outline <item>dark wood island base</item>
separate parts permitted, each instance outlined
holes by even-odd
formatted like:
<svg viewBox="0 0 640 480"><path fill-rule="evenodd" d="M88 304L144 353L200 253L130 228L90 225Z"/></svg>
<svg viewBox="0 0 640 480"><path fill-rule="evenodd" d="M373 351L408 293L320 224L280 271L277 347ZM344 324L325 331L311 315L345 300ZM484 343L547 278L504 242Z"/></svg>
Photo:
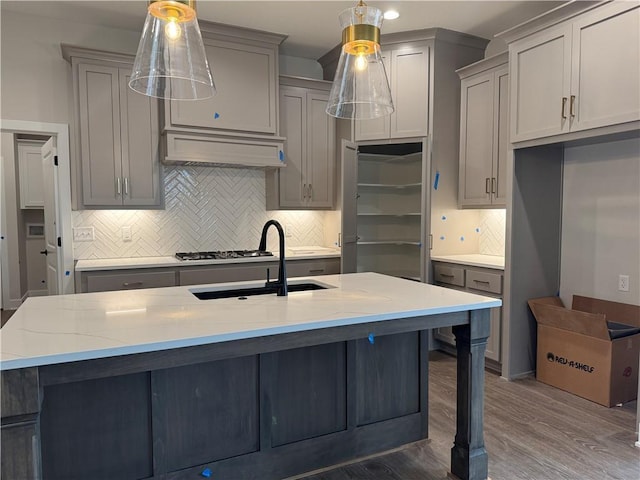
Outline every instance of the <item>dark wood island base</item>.
<svg viewBox="0 0 640 480"><path fill-rule="evenodd" d="M457 431L451 454L451 473L462 480L487 479L487 456L483 439L484 352L489 329L489 310L484 309L328 328L145 353L2 371L2 477L26 479L197 479L279 479L384 451L428 437L428 329L454 325L458 351L457 408Z"/></svg>

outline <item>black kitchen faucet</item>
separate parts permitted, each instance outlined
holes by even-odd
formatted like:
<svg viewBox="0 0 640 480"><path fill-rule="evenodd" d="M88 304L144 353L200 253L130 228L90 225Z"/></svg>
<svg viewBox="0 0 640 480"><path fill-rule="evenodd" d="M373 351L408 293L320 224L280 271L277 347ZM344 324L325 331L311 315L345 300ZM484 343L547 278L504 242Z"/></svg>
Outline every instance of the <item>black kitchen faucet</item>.
<svg viewBox="0 0 640 480"><path fill-rule="evenodd" d="M259 251L265 251L266 249L267 232L270 226L274 225L278 232L279 238L279 269L277 281L271 282L267 272L267 278L266 287L277 287L277 296L287 296L288 294L287 279L285 265L285 236L284 231L280 223L275 220L270 220L265 223L262 232L259 247Z"/></svg>

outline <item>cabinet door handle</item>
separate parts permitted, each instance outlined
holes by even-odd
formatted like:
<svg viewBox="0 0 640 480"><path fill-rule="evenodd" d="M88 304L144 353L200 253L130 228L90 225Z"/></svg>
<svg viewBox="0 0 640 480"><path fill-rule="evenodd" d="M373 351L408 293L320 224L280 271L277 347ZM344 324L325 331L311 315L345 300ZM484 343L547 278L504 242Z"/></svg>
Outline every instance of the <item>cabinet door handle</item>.
<svg viewBox="0 0 640 480"><path fill-rule="evenodd" d="M488 176L485 180L485 192L488 194L490 194L490 179Z"/></svg>
<svg viewBox="0 0 640 480"><path fill-rule="evenodd" d="M137 282L124 282L122 283L123 287L141 286L143 285L143 282L139 281Z"/></svg>
<svg viewBox="0 0 640 480"><path fill-rule="evenodd" d="M338 234L338 247L342 247L342 234L340 231Z"/></svg>
<svg viewBox="0 0 640 480"><path fill-rule="evenodd" d="M121 180L119 176L116 180L116 191L117 195L121 195Z"/></svg>
<svg viewBox="0 0 640 480"><path fill-rule="evenodd" d="M493 177L491 179L491 192L492 194L496 194L497 193L496 188L496 179L497 178Z"/></svg>
<svg viewBox="0 0 640 480"><path fill-rule="evenodd" d="M567 118L566 113L566 109L567 97L562 97L562 101L561 116L562 119L566 119Z"/></svg>
<svg viewBox="0 0 640 480"><path fill-rule="evenodd" d="M312 200L313 194L312 184L309 184L308 186L309 192L309 196L308 194L309 200Z"/></svg>
<svg viewBox="0 0 640 480"><path fill-rule="evenodd" d="M124 188L124 194L127 195L129 194L129 184L128 177L124 177L124 182L123 180Z"/></svg>
<svg viewBox="0 0 640 480"><path fill-rule="evenodd" d="M571 95L570 98L570 115L573 119L575 116L575 101L576 97L575 95Z"/></svg>

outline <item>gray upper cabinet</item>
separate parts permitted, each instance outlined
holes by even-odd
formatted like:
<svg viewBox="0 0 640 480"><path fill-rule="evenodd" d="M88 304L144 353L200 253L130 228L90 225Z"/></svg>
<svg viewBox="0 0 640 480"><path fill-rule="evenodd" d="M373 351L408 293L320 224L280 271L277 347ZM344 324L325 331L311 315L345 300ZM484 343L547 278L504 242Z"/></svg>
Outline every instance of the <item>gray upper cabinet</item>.
<svg viewBox="0 0 640 480"><path fill-rule="evenodd" d="M638 66L640 55L640 7L637 2L613 2L595 6L587 2L575 2L535 19L529 24L524 24L500 35L510 44L511 98L511 119L510 142L518 142L572 132L582 132L593 128L606 127L640 120L640 70Z"/></svg>
<svg viewBox="0 0 640 480"><path fill-rule="evenodd" d="M159 208L161 204L161 191L159 153L159 132L157 100L138 94L127 87L134 57L107 52L96 51L63 45L63 55L72 64L74 91L75 121L75 148L76 176L74 184L76 207L81 208Z"/></svg>
<svg viewBox="0 0 640 480"><path fill-rule="evenodd" d="M391 115L369 120L355 121L355 141L368 140L393 139L426 136L428 127L429 85L429 46L422 44L409 44L398 44L382 45L383 55L383 60L388 77L395 109Z"/></svg>
<svg viewBox="0 0 640 480"><path fill-rule="evenodd" d="M473 64L457 71L461 79L460 151L459 186L459 207L504 207L506 203L506 157L508 145L508 55L506 52Z"/></svg>
<svg viewBox="0 0 640 480"><path fill-rule="evenodd" d="M205 48L216 86L217 94L210 98L199 101L178 101L174 100L165 102L166 127L177 127L210 129L273 135L277 133L276 90L274 83L277 74L276 49L218 41L207 39L205 43Z"/></svg>
<svg viewBox="0 0 640 480"><path fill-rule="evenodd" d="M335 149L335 119L325 112L331 83L326 81L280 76L280 133L286 137L285 148L285 157L286 167L270 173L267 179L267 208L295 209L302 208L334 208Z"/></svg>
<svg viewBox="0 0 640 480"><path fill-rule="evenodd" d="M285 37L278 34L207 22L200 22L205 49L217 92L213 97L193 102L170 100L164 102L163 134L166 145L163 160L167 163L195 162L257 167L280 167L284 165L283 138L279 136L278 119L278 47Z"/></svg>

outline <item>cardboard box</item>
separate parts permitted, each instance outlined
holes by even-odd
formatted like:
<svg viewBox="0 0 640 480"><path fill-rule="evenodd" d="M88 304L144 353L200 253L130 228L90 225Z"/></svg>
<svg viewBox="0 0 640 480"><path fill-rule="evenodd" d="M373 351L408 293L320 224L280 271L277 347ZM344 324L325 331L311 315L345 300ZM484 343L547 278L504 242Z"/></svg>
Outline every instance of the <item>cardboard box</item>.
<svg viewBox="0 0 640 480"><path fill-rule="evenodd" d="M638 370L640 350L640 306L631 305L579 296L574 296L571 310L565 308L559 297L532 298L528 302L538 324L537 357L537 380L609 407L636 399L638 390Z"/></svg>

